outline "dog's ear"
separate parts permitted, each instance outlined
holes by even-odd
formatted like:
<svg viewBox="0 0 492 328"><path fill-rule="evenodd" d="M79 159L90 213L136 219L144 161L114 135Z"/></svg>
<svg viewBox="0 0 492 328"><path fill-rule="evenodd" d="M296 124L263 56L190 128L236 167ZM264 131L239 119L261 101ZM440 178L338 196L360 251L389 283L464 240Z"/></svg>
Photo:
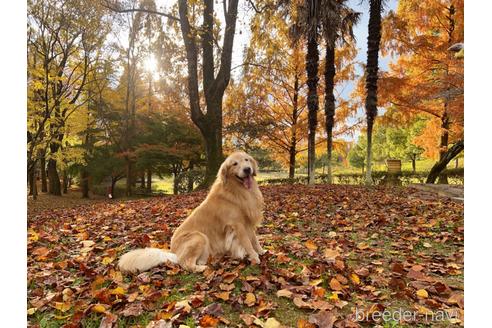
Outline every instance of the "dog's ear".
<svg viewBox="0 0 492 328"><path fill-rule="evenodd" d="M228 165L227 161L224 161L221 165L218 172L217 177L221 182L225 184L226 183L227 175Z"/></svg>
<svg viewBox="0 0 492 328"><path fill-rule="evenodd" d="M256 160L252 158L250 159L252 159L253 169L253 176L256 176L259 171L258 166L258 164Z"/></svg>

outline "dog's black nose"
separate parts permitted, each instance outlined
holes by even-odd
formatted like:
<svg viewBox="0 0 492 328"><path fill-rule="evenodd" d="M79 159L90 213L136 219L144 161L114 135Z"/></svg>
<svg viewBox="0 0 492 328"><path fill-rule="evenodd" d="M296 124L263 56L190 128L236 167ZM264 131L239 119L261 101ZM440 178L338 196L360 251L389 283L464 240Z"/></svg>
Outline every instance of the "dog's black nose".
<svg viewBox="0 0 492 328"><path fill-rule="evenodd" d="M249 167L245 168L243 170L246 175L250 175L251 173L251 168Z"/></svg>

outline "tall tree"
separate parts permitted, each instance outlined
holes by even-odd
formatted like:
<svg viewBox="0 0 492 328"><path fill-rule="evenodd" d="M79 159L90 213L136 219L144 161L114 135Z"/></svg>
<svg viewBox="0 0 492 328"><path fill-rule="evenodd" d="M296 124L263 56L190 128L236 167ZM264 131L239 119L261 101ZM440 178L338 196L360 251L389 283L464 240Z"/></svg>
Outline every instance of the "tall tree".
<svg viewBox="0 0 492 328"><path fill-rule="evenodd" d="M372 163L372 137L373 127L377 114L377 107L378 103L377 99L378 77L378 71L379 67L378 63L381 35L381 18L383 7L383 0L369 0L370 7L369 12L368 36L367 41L367 54L366 77L366 99L365 103L367 126L367 148L366 171L366 184L372 184L372 171L371 167Z"/></svg>
<svg viewBox="0 0 492 328"><path fill-rule="evenodd" d="M315 184L316 137L317 117L319 107L318 90L318 82L319 54L318 45L321 9L321 0L306 0L298 3L297 7L297 11L294 17L293 35L297 40L306 39L307 48L305 60L306 62L307 83L308 89L307 99L308 115L308 184Z"/></svg>
<svg viewBox="0 0 492 328"><path fill-rule="evenodd" d="M207 163L204 183L207 187L214 181L223 158L222 147L222 102L225 90L229 83L231 70L232 51L236 25L238 5L238 0L229 0L227 7L225 0L223 9L225 18L225 26L219 66L215 75L216 67L214 60L214 27L215 23L214 16L214 0L205 0L203 10L203 23L198 34L198 28L191 26L190 21L187 0L178 0L180 24L186 51L188 77L188 93L192 120L200 130L205 142L206 147ZM199 35L201 39L202 61L203 66L202 81L206 112L204 113L199 91L198 45Z"/></svg>
<svg viewBox="0 0 492 328"><path fill-rule="evenodd" d="M380 87L381 104L391 104L407 116L424 115L430 118L418 141L425 150L425 155L441 161L445 159L449 144L463 139L463 108L464 72L463 61L456 58L448 49L454 44L464 40L464 4L463 0L425 1L406 0L399 2L396 12L390 12L384 22L385 26L383 38L384 51L398 54L398 60L390 66L390 71L382 76ZM440 177L440 182L447 182L445 175Z"/></svg>
<svg viewBox="0 0 492 328"><path fill-rule="evenodd" d="M126 170L126 185L125 192L127 197L132 196L133 181L135 178L133 169L134 165L134 158L131 156L132 152L132 144L135 131L136 105L136 96L137 66L138 58L137 43L141 28L142 13L138 12L136 14L132 12L129 14L128 21L128 46L125 52L126 69L126 88L125 105L124 142Z"/></svg>
<svg viewBox="0 0 492 328"><path fill-rule="evenodd" d="M324 106L325 114L325 125L327 136L327 176L328 183L332 183L332 161L333 139L333 130L335 123L335 111L336 107L334 91L335 87L336 63L335 58L337 43L348 45L347 38L354 40L353 27L360 20L360 13L354 11L346 5L347 0L338 1L328 0L322 2L324 9L322 19L322 23L323 35L326 43L325 66L324 74L325 84Z"/></svg>
<svg viewBox="0 0 492 328"><path fill-rule="evenodd" d="M300 146L307 136L307 121L306 112L304 52L300 42L293 42L289 31L291 12L286 8L274 6L266 6L272 2L266 2L265 7L258 11L250 22L251 34L250 43L246 51L244 67L240 81L230 88L225 102L226 116L225 122L228 136L240 140L246 149L253 148L258 145L270 150L277 159L288 167L290 179L294 178L296 163L296 155L303 150Z"/></svg>
<svg viewBox="0 0 492 328"><path fill-rule="evenodd" d="M76 1L61 1L57 0L43 1L34 0L29 2L28 19L28 61L30 76L28 87L28 170L35 165L39 156L47 156L47 166L50 194L61 195L61 184L57 166L63 156L61 149L66 133L66 122L73 113L83 106L84 102L80 97L87 81L90 65L94 59L96 50L100 49L108 31L107 25L102 13L97 7L83 5Z"/></svg>
<svg viewBox="0 0 492 328"><path fill-rule="evenodd" d="M222 102L224 94L230 80L232 53L236 24L238 7L238 0L223 1L223 11L225 22L225 26L222 37L222 45L219 46L220 37L215 27L218 26L214 8L214 0L204 0L203 5L192 3L193 11L191 16L189 10L190 5L187 0L178 0L178 6L179 18L172 15L143 7L137 8L123 8L118 4L105 3L105 6L117 12L144 12L163 16L179 23L186 53L187 69L187 90L192 121L199 129L205 142L207 162L205 178L203 186L211 185L215 178L223 158L222 145L223 134L222 129ZM202 27L195 26L195 23L200 20L193 16L196 12L194 7L202 7ZM214 52L221 53L216 63ZM200 76L202 81L202 88L200 91ZM199 62L199 54L203 56ZM215 52L214 47L218 48ZM199 66L201 62L201 71Z"/></svg>

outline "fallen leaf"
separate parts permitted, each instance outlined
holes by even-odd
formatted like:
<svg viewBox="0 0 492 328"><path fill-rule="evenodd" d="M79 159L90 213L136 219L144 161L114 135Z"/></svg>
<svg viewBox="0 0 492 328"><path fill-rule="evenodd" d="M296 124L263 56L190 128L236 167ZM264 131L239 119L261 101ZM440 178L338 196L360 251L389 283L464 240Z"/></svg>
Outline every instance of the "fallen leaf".
<svg viewBox="0 0 492 328"><path fill-rule="evenodd" d="M316 297L320 298L323 298L325 296L326 292L326 290L322 287L315 287L314 291L313 289L313 293Z"/></svg>
<svg viewBox="0 0 492 328"><path fill-rule="evenodd" d="M310 323L306 320L301 318L301 319L298 320L297 324L297 328L316 328L318 327L314 324Z"/></svg>
<svg viewBox="0 0 492 328"><path fill-rule="evenodd" d="M106 257L104 257L102 261L102 264L107 265L113 262L114 260L114 258Z"/></svg>
<svg viewBox="0 0 492 328"><path fill-rule="evenodd" d="M254 305L256 302L256 298L254 294L252 293L247 293L245 299L244 303L250 307Z"/></svg>
<svg viewBox="0 0 492 328"><path fill-rule="evenodd" d="M81 242L85 248L88 248L94 245L95 243L94 241L90 240L83 240L85 241L81 241Z"/></svg>
<svg viewBox="0 0 492 328"><path fill-rule="evenodd" d="M309 316L309 322L315 324L320 328L332 328L336 320L336 314L330 311L320 311L319 313L315 314Z"/></svg>
<svg viewBox="0 0 492 328"><path fill-rule="evenodd" d="M313 280L309 282L309 285L312 286L317 286L323 282L323 279L315 279L317 280Z"/></svg>
<svg viewBox="0 0 492 328"><path fill-rule="evenodd" d="M40 256L44 257L48 255L50 251L47 247L38 247L32 251L32 254L36 256Z"/></svg>
<svg viewBox="0 0 492 328"><path fill-rule="evenodd" d="M416 295L420 298L428 298L428 292L424 289L420 289L416 291Z"/></svg>
<svg viewBox="0 0 492 328"><path fill-rule="evenodd" d="M201 318L199 322L200 326L205 327L216 327L218 324L220 320L219 319L214 317L207 314Z"/></svg>
<svg viewBox="0 0 492 328"><path fill-rule="evenodd" d="M313 241L309 240L305 242L305 246L310 250L312 251L316 251L318 248L318 247Z"/></svg>
<svg viewBox="0 0 492 328"><path fill-rule="evenodd" d="M39 234L35 231L31 229L28 230L29 238L28 236L28 241L35 242L39 240Z"/></svg>
<svg viewBox="0 0 492 328"><path fill-rule="evenodd" d="M221 304L217 303L212 303L205 307L202 311L203 314L209 314L215 317L217 317L221 316L224 312L222 308Z"/></svg>
<svg viewBox="0 0 492 328"><path fill-rule="evenodd" d="M230 296L230 292L228 291L226 292L221 292L213 294L216 296L216 297L225 301L228 301Z"/></svg>
<svg viewBox="0 0 492 328"><path fill-rule="evenodd" d="M182 310L180 311L187 314L191 312L191 307L188 301L189 300L183 300L178 302L175 304L175 308L178 310Z"/></svg>
<svg viewBox="0 0 492 328"><path fill-rule="evenodd" d="M102 304L96 304L92 306L91 309L92 312L101 313L105 313L106 311L106 306Z"/></svg>
<svg viewBox="0 0 492 328"><path fill-rule="evenodd" d="M222 290L226 291L230 291L235 288L235 285L233 284L221 284L223 283L219 284L219 288Z"/></svg>
<svg viewBox="0 0 492 328"><path fill-rule="evenodd" d="M351 274L350 275L350 279L355 285L359 285L360 283L360 279L358 275L354 273L353 273Z"/></svg>
<svg viewBox="0 0 492 328"><path fill-rule="evenodd" d="M281 324L274 318L272 317L267 319L263 326L263 328L277 328L281 327Z"/></svg>
<svg viewBox="0 0 492 328"><path fill-rule="evenodd" d="M55 302L53 307L58 310L62 312L65 312L72 308L72 304L71 303L61 302Z"/></svg>
<svg viewBox="0 0 492 328"><path fill-rule="evenodd" d="M121 311L121 315L126 316L124 317L134 316L134 317L138 316L144 312L144 310L142 304L143 303L130 303L125 307L123 311Z"/></svg>
<svg viewBox="0 0 492 328"><path fill-rule="evenodd" d="M329 262L335 261L336 257L340 256L339 252L337 250L329 249L325 249L324 254L325 259Z"/></svg>
<svg viewBox="0 0 492 328"><path fill-rule="evenodd" d="M418 313L425 315L431 315L434 313L431 310L423 306L416 304L415 307L417 309Z"/></svg>
<svg viewBox="0 0 492 328"><path fill-rule="evenodd" d="M243 313L242 313L239 315L242 320L247 324L245 325L251 326L256 318L255 316L249 314Z"/></svg>
<svg viewBox="0 0 492 328"><path fill-rule="evenodd" d="M100 323L99 328L112 328L117 321L118 317L115 315L111 313L106 313L106 314L102 319Z"/></svg>
<svg viewBox="0 0 492 328"><path fill-rule="evenodd" d="M161 319L162 320L153 321L149 322L146 327L147 328L172 328L172 321L169 321Z"/></svg>
<svg viewBox="0 0 492 328"><path fill-rule="evenodd" d="M126 290L123 288L119 286L120 287L117 287L111 290L110 293L114 295L119 295L121 296L126 294Z"/></svg>
<svg viewBox="0 0 492 328"><path fill-rule="evenodd" d="M127 298L127 300L129 303L134 302L137 298L139 294L138 292L134 292L134 293L129 294Z"/></svg>
<svg viewBox="0 0 492 328"><path fill-rule="evenodd" d="M293 293L290 291L286 289L280 289L282 290L278 290L276 294L278 298L279 297L285 297L289 298L291 297Z"/></svg>
<svg viewBox="0 0 492 328"><path fill-rule="evenodd" d="M337 291L339 291L343 289L343 287L337 279L333 278L332 277L329 284L331 289Z"/></svg>

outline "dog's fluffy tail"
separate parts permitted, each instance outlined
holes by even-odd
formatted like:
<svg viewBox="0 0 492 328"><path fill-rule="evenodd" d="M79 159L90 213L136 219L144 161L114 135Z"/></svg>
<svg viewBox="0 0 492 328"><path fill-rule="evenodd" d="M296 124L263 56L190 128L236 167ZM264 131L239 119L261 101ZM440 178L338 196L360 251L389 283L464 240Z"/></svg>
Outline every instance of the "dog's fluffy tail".
<svg viewBox="0 0 492 328"><path fill-rule="evenodd" d="M174 263L178 262L177 256L173 253L169 252L156 248L146 248L140 249L133 250L123 255L120 259L118 265L119 269L124 272L141 272L146 271L163 263L167 261Z"/></svg>

